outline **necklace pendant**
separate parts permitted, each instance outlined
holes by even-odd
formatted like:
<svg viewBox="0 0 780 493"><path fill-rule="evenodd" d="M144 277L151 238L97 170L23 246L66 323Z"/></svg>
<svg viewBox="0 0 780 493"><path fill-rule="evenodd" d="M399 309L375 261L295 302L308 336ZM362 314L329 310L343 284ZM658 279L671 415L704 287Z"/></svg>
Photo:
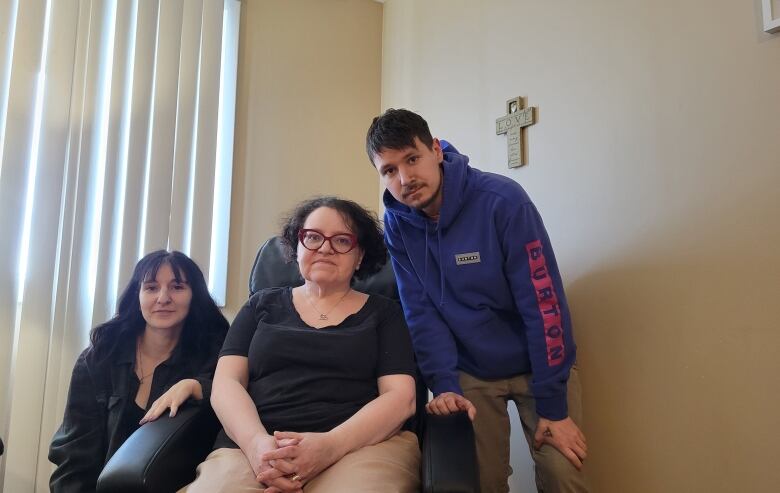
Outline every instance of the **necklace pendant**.
<svg viewBox="0 0 780 493"><path fill-rule="evenodd" d="M326 314L320 314L319 319L322 320L328 320L328 318Z"/></svg>

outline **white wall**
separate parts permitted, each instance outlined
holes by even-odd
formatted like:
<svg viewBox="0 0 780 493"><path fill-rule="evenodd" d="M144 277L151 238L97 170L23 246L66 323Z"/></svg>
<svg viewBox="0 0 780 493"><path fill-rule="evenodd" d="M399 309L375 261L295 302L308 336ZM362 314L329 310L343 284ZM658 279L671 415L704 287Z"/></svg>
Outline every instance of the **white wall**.
<svg viewBox="0 0 780 493"><path fill-rule="evenodd" d="M773 492L780 482L780 470L775 463L780 399L776 391L780 366L780 217L780 36L762 33L760 3L721 0L651 1L435 1L388 0L384 6L382 107L407 107L425 116L435 134L452 141L479 168L508 175L526 188L543 214L561 266L574 319L584 391L585 424L590 450L588 473L596 492ZM495 119L504 114L505 100L520 95L539 108L539 122L529 130L529 167L507 170L505 136L495 136ZM513 491L533 491L522 434L518 426L513 437Z"/></svg>

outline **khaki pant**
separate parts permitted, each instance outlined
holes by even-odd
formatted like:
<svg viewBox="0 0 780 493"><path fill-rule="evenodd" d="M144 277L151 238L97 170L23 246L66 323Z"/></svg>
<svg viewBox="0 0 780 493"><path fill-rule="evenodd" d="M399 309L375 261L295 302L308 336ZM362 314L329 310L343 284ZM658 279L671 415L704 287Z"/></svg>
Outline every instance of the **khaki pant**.
<svg viewBox="0 0 780 493"><path fill-rule="evenodd" d="M348 493L352 492L397 493L409 493L419 491L420 452L416 435L405 430L381 443L364 447L348 454L308 482L303 488L306 493ZM181 493L248 493L263 492L264 486L256 481L255 476L247 459L240 449L221 448L214 451L198 467L195 481L178 492Z"/></svg>
<svg viewBox="0 0 780 493"><path fill-rule="evenodd" d="M509 462L510 454L510 423L507 406L510 399L516 404L525 437L535 464L536 483L539 493L588 492L583 471L578 471L555 447L545 444L538 451L533 448L534 435L538 421L535 409L535 400L530 389L531 375L521 375L513 378L487 381L478 379L461 371L460 382L465 397L475 405L477 413L474 425L482 493L507 493L509 489L507 481L512 472ZM577 370L574 366L570 372L567 397L569 415L577 425L581 427L581 390Z"/></svg>

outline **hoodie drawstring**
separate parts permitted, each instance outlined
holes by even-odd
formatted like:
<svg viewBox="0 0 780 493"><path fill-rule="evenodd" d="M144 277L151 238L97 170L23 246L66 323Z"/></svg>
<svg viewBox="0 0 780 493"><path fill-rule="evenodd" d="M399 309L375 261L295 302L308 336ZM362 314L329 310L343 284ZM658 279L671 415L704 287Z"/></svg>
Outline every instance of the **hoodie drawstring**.
<svg viewBox="0 0 780 493"><path fill-rule="evenodd" d="M429 255L428 248L428 222L427 220L424 222L425 226L425 243L424 268L423 283L427 282L428 264L428 259Z"/></svg>
<svg viewBox="0 0 780 493"><path fill-rule="evenodd" d="M436 230L437 232L437 237L438 257L440 260L440 290L441 294L440 301L440 306L443 306L445 302L445 295L444 291L445 285L445 276L444 271L447 261L447 260L442 258L441 251L441 245L442 241L441 234L441 227L437 224Z"/></svg>
<svg viewBox="0 0 780 493"><path fill-rule="evenodd" d="M445 281L444 270L446 262L442 259L441 252L441 229L438 222L435 227L437 235L437 243L438 257L440 260L440 292L441 292L439 304L443 306L445 301L444 296L444 289ZM429 227L430 221L426 219L424 223L425 225L425 244L424 267L424 271L423 278L424 282L427 281L428 269L429 247L429 241L428 237L429 233Z"/></svg>

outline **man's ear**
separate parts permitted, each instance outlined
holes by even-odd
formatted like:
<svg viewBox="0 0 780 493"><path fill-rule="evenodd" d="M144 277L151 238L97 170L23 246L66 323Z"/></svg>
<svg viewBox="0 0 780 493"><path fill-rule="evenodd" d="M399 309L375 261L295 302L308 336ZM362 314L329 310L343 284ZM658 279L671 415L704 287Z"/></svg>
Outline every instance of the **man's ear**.
<svg viewBox="0 0 780 493"><path fill-rule="evenodd" d="M436 158L439 162L443 161L443 153L439 139L434 137L432 143L432 149L436 157Z"/></svg>

